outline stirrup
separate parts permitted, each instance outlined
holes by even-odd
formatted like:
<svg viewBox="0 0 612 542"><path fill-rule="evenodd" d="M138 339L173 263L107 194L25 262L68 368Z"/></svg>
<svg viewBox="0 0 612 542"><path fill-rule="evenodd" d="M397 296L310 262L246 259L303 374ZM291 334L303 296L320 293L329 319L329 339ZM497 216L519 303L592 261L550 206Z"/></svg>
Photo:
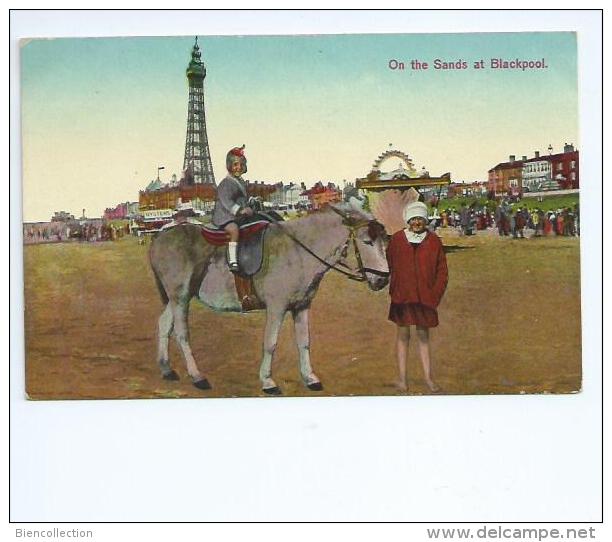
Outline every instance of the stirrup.
<svg viewBox="0 0 612 542"><path fill-rule="evenodd" d="M240 270L239 266L237 262L228 262L228 266L230 271L233 273L238 273Z"/></svg>

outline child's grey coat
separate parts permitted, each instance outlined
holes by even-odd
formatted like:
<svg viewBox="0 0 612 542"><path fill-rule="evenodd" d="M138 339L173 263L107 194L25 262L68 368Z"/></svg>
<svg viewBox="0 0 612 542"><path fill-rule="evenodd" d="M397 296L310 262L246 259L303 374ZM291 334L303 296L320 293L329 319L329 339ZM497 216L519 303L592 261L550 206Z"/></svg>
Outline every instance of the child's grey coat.
<svg viewBox="0 0 612 542"><path fill-rule="evenodd" d="M240 178L229 175L222 180L217 189L217 197L213 213L212 222L217 226L222 226L236 219L236 215L239 209L248 205L248 196L246 182Z"/></svg>

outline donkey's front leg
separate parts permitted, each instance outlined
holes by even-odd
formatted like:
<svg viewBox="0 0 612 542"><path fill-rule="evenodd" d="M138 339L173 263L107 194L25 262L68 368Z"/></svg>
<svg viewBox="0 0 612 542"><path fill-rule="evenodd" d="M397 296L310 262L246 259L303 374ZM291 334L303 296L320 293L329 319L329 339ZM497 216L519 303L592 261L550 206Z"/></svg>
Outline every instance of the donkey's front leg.
<svg viewBox="0 0 612 542"><path fill-rule="evenodd" d="M312 369L310 361L310 345L309 324L308 320L309 312L309 308L293 312L296 344L298 349L300 370L302 379L307 387L313 391L321 391L323 387L319 379Z"/></svg>
<svg viewBox="0 0 612 542"><path fill-rule="evenodd" d="M260 368L260 378L262 385L262 390L266 393L272 395L280 395L282 392L271 377L271 372L272 362L277 343L279 333L285 314L285 309L279 310L274 310L268 307L266 314L266 324L264 333L263 350L263 356Z"/></svg>

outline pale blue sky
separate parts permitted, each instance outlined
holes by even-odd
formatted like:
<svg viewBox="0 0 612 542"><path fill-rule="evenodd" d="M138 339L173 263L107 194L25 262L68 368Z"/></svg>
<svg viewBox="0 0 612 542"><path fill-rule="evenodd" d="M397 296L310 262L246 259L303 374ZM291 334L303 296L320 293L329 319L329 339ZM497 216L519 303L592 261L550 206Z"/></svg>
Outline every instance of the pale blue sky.
<svg viewBox="0 0 612 542"><path fill-rule="evenodd" d="M224 158L228 148L245 143L249 164L249 178L270 181L352 180L367 174L375 157L391 143L412 156L417 167L425 165L434 176L449 171L456 180L484 179L489 168L512 154L532 156L535 149L544 152L550 143L558 151L565 141L578 144L578 107L575 33L441 34L242 37L199 37L208 74L205 82L207 126L216 179L224 175ZM165 165L164 179L182 168L188 88L185 73L194 36L182 38L109 38L34 40L21 47L24 184L24 220L44 220L60 209L80 214L83 207L91 217L122 201L137 200L138 192L155 176L157 165ZM529 71L474 70L473 61L493 58L546 59L549 69ZM431 62L435 59L468 61L468 71L411 71L407 65L412 58ZM406 71L392 71L387 67L390 59L406 62Z"/></svg>

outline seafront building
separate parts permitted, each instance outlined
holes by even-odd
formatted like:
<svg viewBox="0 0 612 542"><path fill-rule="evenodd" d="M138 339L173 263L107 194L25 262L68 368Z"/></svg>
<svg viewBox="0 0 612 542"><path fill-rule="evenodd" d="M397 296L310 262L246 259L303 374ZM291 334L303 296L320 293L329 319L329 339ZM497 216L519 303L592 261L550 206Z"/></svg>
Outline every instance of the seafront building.
<svg viewBox="0 0 612 542"><path fill-rule="evenodd" d="M551 144L548 148L549 154L541 156L540 151L536 151L531 159L524 155L521 160L516 160L516 155L510 155L509 160L498 164L488 171L488 189L497 196L512 195L516 196L528 192L534 192L556 190L578 190L580 185L579 174L579 151L575 149L573 144L565 143L563 153L554 153Z"/></svg>

